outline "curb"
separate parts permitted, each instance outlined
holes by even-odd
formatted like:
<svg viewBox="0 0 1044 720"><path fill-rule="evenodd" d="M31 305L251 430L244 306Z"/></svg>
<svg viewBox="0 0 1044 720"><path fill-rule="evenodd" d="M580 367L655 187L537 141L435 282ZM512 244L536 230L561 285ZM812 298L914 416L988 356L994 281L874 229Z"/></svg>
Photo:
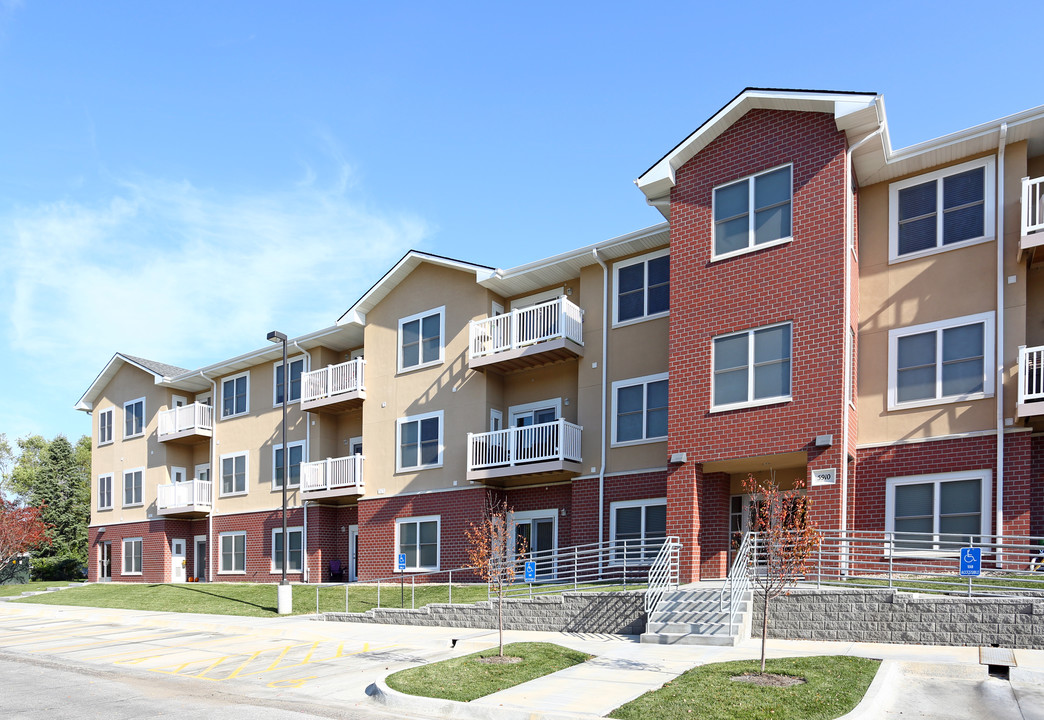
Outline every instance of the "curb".
<svg viewBox="0 0 1044 720"><path fill-rule="evenodd" d="M897 692L902 675L901 665L903 661L891 660L882 660L878 671L863 697L854 709L835 720L867 720L879 717L882 705L891 695Z"/></svg>

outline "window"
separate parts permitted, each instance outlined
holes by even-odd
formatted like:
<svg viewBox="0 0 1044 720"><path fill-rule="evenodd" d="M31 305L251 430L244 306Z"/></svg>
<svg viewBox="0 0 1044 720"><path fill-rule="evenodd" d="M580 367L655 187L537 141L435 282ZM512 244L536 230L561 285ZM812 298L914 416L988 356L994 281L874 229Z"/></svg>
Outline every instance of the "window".
<svg viewBox="0 0 1044 720"><path fill-rule="evenodd" d="M614 308L614 324L625 323L665 315L669 309L669 251L665 249L625 263L619 263L614 266L614 285L616 289L616 302Z"/></svg>
<svg viewBox="0 0 1044 720"><path fill-rule="evenodd" d="M950 320L891 330L889 334L889 410L990 397L993 392L993 313L984 313Z"/></svg>
<svg viewBox="0 0 1044 720"><path fill-rule="evenodd" d="M713 377L712 406L717 410L761 405L791 400L791 362L792 326L790 322L776 325L720 336L713 339L712 354Z"/></svg>
<svg viewBox="0 0 1044 720"><path fill-rule="evenodd" d="M406 554L406 571L412 571L439 570L439 550L440 516L429 516L425 517L396 519L396 542L397 552Z"/></svg>
<svg viewBox="0 0 1044 720"><path fill-rule="evenodd" d="M145 408L145 398L140 398L124 404L124 416L125 422L124 435L124 439L127 439L143 435L145 426L144 420Z"/></svg>
<svg viewBox="0 0 1044 720"><path fill-rule="evenodd" d="M443 359L444 318L445 308L441 307L399 320L398 330L398 372L425 367L441 363Z"/></svg>
<svg viewBox="0 0 1044 720"><path fill-rule="evenodd" d="M442 454L443 450L442 439L443 411L398 419L396 431L398 452L397 459L397 471L438 467L442 465Z"/></svg>
<svg viewBox="0 0 1044 720"><path fill-rule="evenodd" d="M245 573L245 554L246 532L230 532L219 534L220 549L219 572L224 573Z"/></svg>
<svg viewBox="0 0 1044 720"><path fill-rule="evenodd" d="M249 393L249 372L222 380L222 417L227 418L245 414L249 409L248 397Z"/></svg>
<svg viewBox="0 0 1044 720"><path fill-rule="evenodd" d="M143 469L124 471L123 480L123 507L139 506L143 504L142 486L143 480Z"/></svg>
<svg viewBox="0 0 1044 720"><path fill-rule="evenodd" d="M891 184L889 190L890 223L889 234L890 260L908 259L988 239L992 236L994 217L994 159L990 157L969 162Z"/></svg>
<svg viewBox="0 0 1044 720"><path fill-rule="evenodd" d="M610 504L610 534L615 544L614 561L622 563L625 558L629 561L652 561L659 551L666 536L666 498L658 498L638 501L615 502Z"/></svg>
<svg viewBox="0 0 1044 720"><path fill-rule="evenodd" d="M221 457L221 496L243 494L247 492L246 478L247 470L247 453L230 454Z"/></svg>
<svg viewBox="0 0 1044 720"><path fill-rule="evenodd" d="M970 537L989 533L989 524L992 470L965 471L921 476L888 478L886 486L886 531L894 532L895 549L903 551L947 551L955 553L960 547L969 543Z"/></svg>
<svg viewBox="0 0 1044 720"><path fill-rule="evenodd" d="M613 394L613 444L617 445L663 439L667 437L668 411L668 381L666 372L646 377L614 382L612 386Z"/></svg>
<svg viewBox="0 0 1044 720"><path fill-rule="evenodd" d="M108 510L113 508L112 484L113 476L112 474L98 476L98 510Z"/></svg>
<svg viewBox="0 0 1044 720"><path fill-rule="evenodd" d="M114 414L114 408L111 407L99 412L98 417L98 446L112 443L114 438L113 428Z"/></svg>
<svg viewBox="0 0 1044 720"><path fill-rule="evenodd" d="M288 487L299 487L300 481L301 465L303 461L305 450L305 445L303 441L288 443L290 458L290 474ZM284 469L284 453L282 445L275 445L273 449L273 490L282 488Z"/></svg>
<svg viewBox="0 0 1044 720"><path fill-rule="evenodd" d="M290 368L290 388L287 402L291 403L299 401L301 397L302 375L306 369L306 357L301 357L287 360ZM274 393L273 406L281 406L283 401L284 370L282 362L280 361L274 364Z"/></svg>
<svg viewBox="0 0 1044 720"><path fill-rule="evenodd" d="M303 533L301 527L288 528L289 562L286 572L302 572L303 564ZM272 561L271 572L282 572L283 544L282 527L272 529Z"/></svg>
<svg viewBox="0 0 1044 720"><path fill-rule="evenodd" d="M791 239L792 184L792 166L787 166L766 171L714 189L713 194L714 241L713 257L717 259L744 253L763 247L786 242Z"/></svg>
<svg viewBox="0 0 1044 720"><path fill-rule="evenodd" d="M123 574L128 575L140 575L142 572L142 549L143 539L139 537L137 538L125 538L123 541Z"/></svg>

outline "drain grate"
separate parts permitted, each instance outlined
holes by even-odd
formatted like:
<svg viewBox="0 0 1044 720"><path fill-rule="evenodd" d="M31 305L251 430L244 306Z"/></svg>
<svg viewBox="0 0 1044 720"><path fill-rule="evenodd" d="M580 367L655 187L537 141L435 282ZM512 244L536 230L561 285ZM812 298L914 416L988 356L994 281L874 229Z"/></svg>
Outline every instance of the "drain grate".
<svg viewBox="0 0 1044 720"><path fill-rule="evenodd" d="M992 677L1007 680L1010 676L1010 668L1017 665L1013 650L1009 648L1003 648L995 646L989 647L979 647L979 663L987 666L988 674Z"/></svg>

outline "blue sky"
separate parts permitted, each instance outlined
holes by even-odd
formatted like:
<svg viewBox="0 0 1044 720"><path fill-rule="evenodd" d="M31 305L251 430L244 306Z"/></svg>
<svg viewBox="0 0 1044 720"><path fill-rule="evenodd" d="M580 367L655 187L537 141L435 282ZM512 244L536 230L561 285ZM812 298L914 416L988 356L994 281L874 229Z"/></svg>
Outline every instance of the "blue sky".
<svg viewBox="0 0 1044 720"><path fill-rule="evenodd" d="M192 368L259 347L270 328L298 334L329 325L410 247L505 268L660 222L631 181L747 85L883 92L896 148L1041 104L1034 44L1020 29L1039 25L1041 11L1023 7L1016 18L989 20L983 3L767 4L636 3L56 2L0 0L0 325L1 429L12 439L28 433L89 433L89 418L71 407L116 350Z"/></svg>

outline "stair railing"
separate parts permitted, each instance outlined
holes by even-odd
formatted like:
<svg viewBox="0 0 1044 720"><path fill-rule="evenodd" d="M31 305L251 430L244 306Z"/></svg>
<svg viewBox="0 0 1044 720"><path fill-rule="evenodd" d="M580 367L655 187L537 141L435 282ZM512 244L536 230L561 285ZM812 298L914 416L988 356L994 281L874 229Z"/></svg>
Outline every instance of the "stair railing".
<svg viewBox="0 0 1044 720"><path fill-rule="evenodd" d="M648 588L645 598L645 608L648 617L652 615L665 592L679 588L679 558L681 546L679 538L674 536L668 536L665 540L651 566L648 575Z"/></svg>
<svg viewBox="0 0 1044 720"><path fill-rule="evenodd" d="M744 598L751 587L751 569L753 550L756 543L757 533L744 533L743 539L737 552L726 581L719 595L719 610L725 612L725 595L729 592L729 615L728 619L731 636L732 626L737 617Z"/></svg>

